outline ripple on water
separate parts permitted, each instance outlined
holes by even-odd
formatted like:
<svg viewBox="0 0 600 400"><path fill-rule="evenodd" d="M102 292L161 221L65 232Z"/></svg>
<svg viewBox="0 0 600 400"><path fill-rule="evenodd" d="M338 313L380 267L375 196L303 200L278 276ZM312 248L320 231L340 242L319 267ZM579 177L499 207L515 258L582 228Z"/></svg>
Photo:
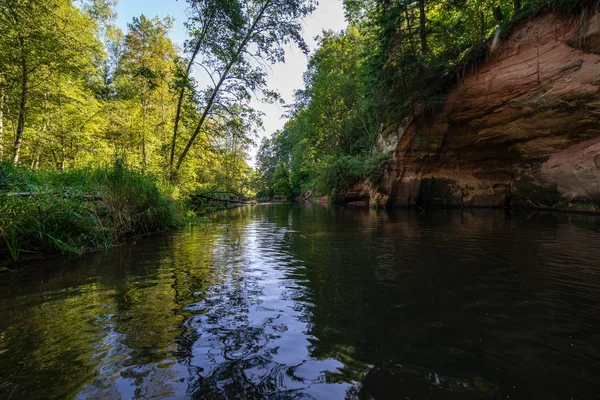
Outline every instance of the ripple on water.
<svg viewBox="0 0 600 400"><path fill-rule="evenodd" d="M476 399L517 398L593 398L600 378L600 222L594 217L486 210L415 213L408 211L380 212L309 206L242 207L217 216L211 225L153 237L74 260L58 259L37 263L14 275L0 274L0 398L201 398L258 398L371 399L403 398Z"/></svg>

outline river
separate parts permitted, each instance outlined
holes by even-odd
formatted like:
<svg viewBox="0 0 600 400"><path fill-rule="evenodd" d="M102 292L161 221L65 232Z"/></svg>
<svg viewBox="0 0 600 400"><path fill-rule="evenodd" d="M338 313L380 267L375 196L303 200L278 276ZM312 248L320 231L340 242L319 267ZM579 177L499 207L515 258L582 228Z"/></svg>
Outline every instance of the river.
<svg viewBox="0 0 600 400"><path fill-rule="evenodd" d="M148 237L77 258L62 257L31 263L16 272L0 274L0 399L129 399L133 398L258 399L562 399L595 398L600 384L600 217L527 211L478 210L396 211L354 210L316 205L247 206L214 215L212 223Z"/></svg>

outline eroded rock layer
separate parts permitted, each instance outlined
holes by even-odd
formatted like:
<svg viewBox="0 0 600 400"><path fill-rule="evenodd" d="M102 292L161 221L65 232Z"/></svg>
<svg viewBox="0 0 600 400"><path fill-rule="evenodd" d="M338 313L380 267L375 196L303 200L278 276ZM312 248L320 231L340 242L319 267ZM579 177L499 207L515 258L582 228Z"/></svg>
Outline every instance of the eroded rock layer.
<svg viewBox="0 0 600 400"><path fill-rule="evenodd" d="M380 147L394 148L393 157L384 167L384 173L376 190L371 190L363 182L348 191L352 198L369 197L372 205L487 206L524 205L556 207L577 205L582 208L600 205L600 19L598 15L568 18L554 15L545 15L529 21L514 31L510 38L500 43L491 56L466 76L462 84L449 94L441 111L433 118L414 118L397 130L379 141Z"/></svg>

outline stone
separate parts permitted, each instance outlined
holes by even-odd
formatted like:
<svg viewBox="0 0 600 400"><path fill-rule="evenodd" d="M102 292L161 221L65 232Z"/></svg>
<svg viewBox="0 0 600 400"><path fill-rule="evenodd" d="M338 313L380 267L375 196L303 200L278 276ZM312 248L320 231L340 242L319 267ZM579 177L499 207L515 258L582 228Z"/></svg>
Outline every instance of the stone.
<svg viewBox="0 0 600 400"><path fill-rule="evenodd" d="M374 188L361 181L348 190L354 201L368 200L372 206L381 204L401 206L483 206L530 205L546 207L578 199L600 202L600 50L596 47L600 36L600 16L593 15L583 22L555 14L547 14L530 19L518 28L476 69L467 74L463 82L448 94L444 105L433 118L412 118L399 122L401 126L387 131L397 133L380 142L382 148L391 148L390 137L398 138L392 159L384 165L382 177ZM575 46L572 38L584 31L585 46Z"/></svg>

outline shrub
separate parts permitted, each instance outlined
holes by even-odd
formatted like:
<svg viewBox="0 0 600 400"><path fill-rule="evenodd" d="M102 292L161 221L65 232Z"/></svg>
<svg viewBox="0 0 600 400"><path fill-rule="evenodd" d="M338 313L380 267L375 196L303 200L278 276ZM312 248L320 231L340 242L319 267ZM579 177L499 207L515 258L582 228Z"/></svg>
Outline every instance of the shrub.
<svg viewBox="0 0 600 400"><path fill-rule="evenodd" d="M363 175L365 170L363 157L359 156L342 155L340 156L329 156L325 158L324 162L320 164L317 174L316 188L318 192L330 194L336 193L353 185Z"/></svg>
<svg viewBox="0 0 600 400"><path fill-rule="evenodd" d="M274 194L278 196L282 196L288 198L292 196L292 191L289 174L285 165L282 163L277 166L273 175L273 188Z"/></svg>
<svg viewBox="0 0 600 400"><path fill-rule="evenodd" d="M150 174L135 170L119 163L111 167L71 170L66 172L50 171L34 171L25 167L15 167L4 161L0 166L0 257L14 259L17 252L71 253L80 254L86 251L107 247L122 238L166 229L183 224L183 210L171 195L172 189Z"/></svg>
<svg viewBox="0 0 600 400"><path fill-rule="evenodd" d="M364 174L366 178L372 187L377 187L383 175L382 163L390 159L391 157L391 152L386 152L382 153L373 153L368 156L365 162L365 169Z"/></svg>

